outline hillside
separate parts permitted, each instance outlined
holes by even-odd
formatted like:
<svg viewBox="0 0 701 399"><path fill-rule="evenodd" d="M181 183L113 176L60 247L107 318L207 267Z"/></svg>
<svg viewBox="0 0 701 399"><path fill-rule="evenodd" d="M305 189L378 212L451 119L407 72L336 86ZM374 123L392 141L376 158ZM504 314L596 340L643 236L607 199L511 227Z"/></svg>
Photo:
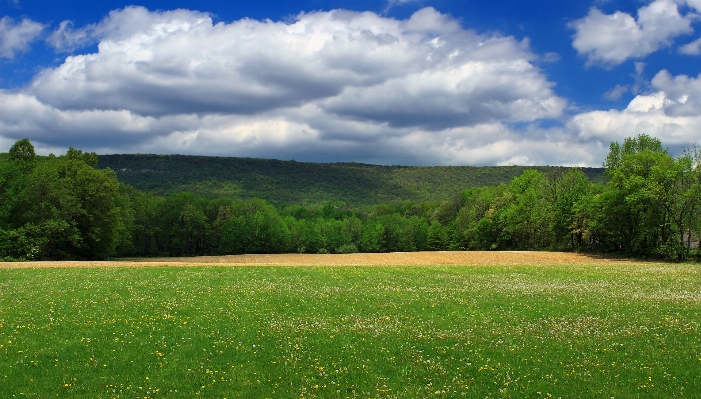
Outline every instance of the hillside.
<svg viewBox="0 0 701 399"><path fill-rule="evenodd" d="M462 190L474 187L506 183L531 167L519 166L487 167L451 166L417 167L372 165L355 163L314 163L246 158L171 155L100 155L98 168L113 168L120 180L140 190L165 195L186 191L208 198L227 196L241 198L261 198L273 203L282 203L307 205L333 201L342 201L352 206L359 206L402 201L427 202L448 200ZM584 172L594 181L601 181L603 177L603 168L583 168ZM556 174L565 168L559 167L534 167L543 172Z"/></svg>

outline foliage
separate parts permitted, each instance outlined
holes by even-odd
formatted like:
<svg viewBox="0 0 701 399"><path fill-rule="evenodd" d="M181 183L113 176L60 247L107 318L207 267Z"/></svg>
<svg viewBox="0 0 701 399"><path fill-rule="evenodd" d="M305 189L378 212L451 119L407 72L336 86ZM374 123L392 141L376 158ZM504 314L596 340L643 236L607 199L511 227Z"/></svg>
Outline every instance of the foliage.
<svg viewBox="0 0 701 399"><path fill-rule="evenodd" d="M40 162L34 162L33 148L28 140L21 140L13 146L10 157L0 162L0 196L3 200L0 210L0 226L4 231L0 238L0 258L35 259L100 259L113 255L120 238L121 209L116 205L119 184L112 170L98 170L88 163L97 158L95 154L87 154L71 149L65 156L45 158Z"/></svg>
<svg viewBox="0 0 701 399"><path fill-rule="evenodd" d="M530 168L500 185L493 185L518 169L470 168L421 168L385 167L356 164L314 164L229 158L133 156L107 157L113 162L123 160L158 168L141 170L146 177L158 172L166 183L160 189L173 189L171 172L182 172L182 179L191 179L184 166L201 173L206 182L214 166L229 179L238 179L239 195L210 198L189 192L179 192L163 197L118 183L117 174L110 169L97 169L98 155L70 148L65 156L36 157L28 140L17 141L8 155L0 158L0 257L9 260L50 259L101 259L113 256L190 256L251 253L332 253L440 250L563 250L603 252L683 261L700 254L701 218L701 150L695 146L676 159L664 150L660 141L644 134L612 145L605 163L607 182L589 180L586 170L574 168ZM459 190L474 183L477 175L494 172L488 185ZM284 201L245 197L253 192L280 195ZM430 198L430 202L395 201L402 198ZM302 198L302 202L324 200L314 204L280 202ZM446 183L454 192L449 197L442 193ZM262 191L250 191L259 183Z"/></svg>
<svg viewBox="0 0 701 399"><path fill-rule="evenodd" d="M30 169L34 164L36 158L34 150L34 147L28 139L23 139L18 141L10 148L9 153L9 159L15 163L19 165L24 169Z"/></svg>
<svg viewBox="0 0 701 399"><path fill-rule="evenodd" d="M506 184L529 168L522 166L487 167L455 166L417 167L372 165L356 163L314 163L244 158L164 155L127 154L123 155L100 155L98 168L112 168L121 181L143 191L163 196L168 196L182 192L190 192L206 198L228 197L238 199L263 199L274 205L293 204L305 206L320 205L342 201L353 207L375 206L380 204L410 202L416 203L449 201L458 193L469 188ZM592 181L604 181L603 168L582 168ZM550 167L538 167L534 169L544 173L562 168Z"/></svg>
<svg viewBox="0 0 701 399"><path fill-rule="evenodd" d="M676 158L672 157L662 146L659 140L643 134L633 138L627 138L622 145L612 142L610 152L605 163L610 180L597 216L606 228L605 233L608 237L608 249L618 249L626 253L662 257L681 260L690 253L692 236L698 241L697 218L697 209L701 200L699 185L701 181L701 171L698 160L686 155Z"/></svg>

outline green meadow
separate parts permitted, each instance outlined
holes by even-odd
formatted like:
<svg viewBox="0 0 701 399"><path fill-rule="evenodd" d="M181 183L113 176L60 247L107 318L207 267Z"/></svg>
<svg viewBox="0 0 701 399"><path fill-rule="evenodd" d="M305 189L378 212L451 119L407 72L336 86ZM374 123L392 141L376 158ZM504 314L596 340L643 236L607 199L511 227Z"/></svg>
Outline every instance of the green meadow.
<svg viewBox="0 0 701 399"><path fill-rule="evenodd" d="M648 398L699 397L701 393L701 265L640 263L623 266L381 267L216 267L0 269L0 397L5 398L404 398L578 398Z"/></svg>

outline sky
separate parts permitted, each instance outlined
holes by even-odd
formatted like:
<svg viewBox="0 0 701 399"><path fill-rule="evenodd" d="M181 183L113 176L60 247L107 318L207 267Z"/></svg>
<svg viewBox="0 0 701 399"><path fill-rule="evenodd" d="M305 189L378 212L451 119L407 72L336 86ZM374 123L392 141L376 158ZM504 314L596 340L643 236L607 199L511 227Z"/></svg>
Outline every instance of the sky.
<svg viewBox="0 0 701 399"><path fill-rule="evenodd" d="M316 0L162 1L0 0L0 151L6 152L17 139L30 138L38 154L64 153L68 147L105 154L141 153L231 156L319 162L357 162L390 165L534 165L601 166L611 142L645 133L658 138L675 155L701 141L701 0Z"/></svg>

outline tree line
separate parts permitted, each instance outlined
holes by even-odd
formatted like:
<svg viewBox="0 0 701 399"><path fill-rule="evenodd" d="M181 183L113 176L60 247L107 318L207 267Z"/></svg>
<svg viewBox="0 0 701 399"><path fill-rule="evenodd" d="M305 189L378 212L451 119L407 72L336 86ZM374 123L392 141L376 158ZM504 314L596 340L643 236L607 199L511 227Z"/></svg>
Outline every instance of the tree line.
<svg viewBox="0 0 701 399"><path fill-rule="evenodd" d="M254 253L333 253L441 250L552 250L583 251L676 260L698 257L701 226L701 151L694 146L676 158L663 148L659 140L645 134L612 143L605 163L607 182L592 182L580 169L554 170L547 174L531 168L506 184L468 189L458 193L449 202L391 203L355 208L338 201L313 206L275 205L260 199L206 198L187 192L161 196L142 192L119 182L112 169L97 170L97 155L70 148L64 156L37 157L29 139L19 140L0 161L0 257L4 260L99 259L118 257L191 256Z"/></svg>
<svg viewBox="0 0 701 399"><path fill-rule="evenodd" d="M183 192L189 192L210 199L225 197L245 199L263 199L277 206L281 204L318 204L341 201L352 207L365 207L379 204L410 201L417 202L440 202L452 199L459 190L467 188L506 184L526 170L532 168L546 173L558 167L494 166L395 166L352 163L317 163L247 158L181 155L121 154L121 155L100 155L98 165L100 169L110 168L116 172L119 180L139 190L167 196ZM592 181L603 181L603 168L582 168Z"/></svg>

